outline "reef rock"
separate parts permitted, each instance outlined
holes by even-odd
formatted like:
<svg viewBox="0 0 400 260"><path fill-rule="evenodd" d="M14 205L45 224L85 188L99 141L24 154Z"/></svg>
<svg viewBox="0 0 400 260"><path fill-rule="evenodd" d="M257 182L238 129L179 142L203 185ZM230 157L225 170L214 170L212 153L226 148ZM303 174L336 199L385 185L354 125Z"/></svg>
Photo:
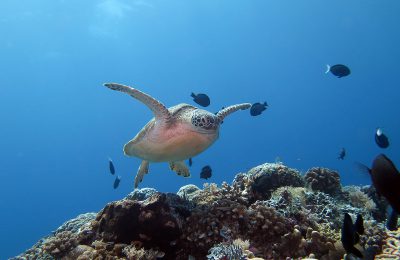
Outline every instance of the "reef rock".
<svg viewBox="0 0 400 260"><path fill-rule="evenodd" d="M300 187L304 186L304 181L302 177L298 171L294 169L289 168L281 163L266 163L255 167L251 169L246 173L239 174L234 178L233 186L238 186L242 189L245 190L245 194L249 196L250 201L261 200L269 199L273 191L278 188L285 186Z"/></svg>
<svg viewBox="0 0 400 260"><path fill-rule="evenodd" d="M320 191L326 193L330 195L334 195L340 193L341 190L340 177L338 172L326 168L318 167L313 167L307 171L305 175L305 179L310 188L315 191Z"/></svg>

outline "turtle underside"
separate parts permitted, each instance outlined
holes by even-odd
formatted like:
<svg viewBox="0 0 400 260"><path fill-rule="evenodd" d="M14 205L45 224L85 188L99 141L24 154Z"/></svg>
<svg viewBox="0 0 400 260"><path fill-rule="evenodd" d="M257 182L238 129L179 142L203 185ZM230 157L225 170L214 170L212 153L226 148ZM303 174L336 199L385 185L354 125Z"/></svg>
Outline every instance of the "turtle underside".
<svg viewBox="0 0 400 260"><path fill-rule="evenodd" d="M191 120L191 114L196 108L187 104L180 104L168 109L172 116L167 122L160 122L154 118L149 121L135 137L124 146L124 155L137 157L150 162L172 162L185 160L200 153L209 147L218 137L218 128L214 131L202 131L192 125Z"/></svg>

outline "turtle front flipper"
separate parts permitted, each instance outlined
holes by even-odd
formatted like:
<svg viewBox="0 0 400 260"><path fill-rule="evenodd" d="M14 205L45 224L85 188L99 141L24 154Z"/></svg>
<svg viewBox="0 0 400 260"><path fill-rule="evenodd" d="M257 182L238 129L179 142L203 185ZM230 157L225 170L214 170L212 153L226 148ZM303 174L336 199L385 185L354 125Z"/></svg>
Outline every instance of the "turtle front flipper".
<svg viewBox="0 0 400 260"><path fill-rule="evenodd" d="M170 120L171 116L170 112L168 110L165 106L165 105L160 102L149 95L141 91L131 87L116 83L106 83L103 85L113 90L116 90L127 94L142 102L144 104L152 111L156 119L160 121L157 122L166 122Z"/></svg>
<svg viewBox="0 0 400 260"><path fill-rule="evenodd" d="M149 162L145 160L144 159L141 163L141 164L138 169L137 173L135 177L134 188L136 189L138 186L140 182L142 182L144 175L148 173L149 171Z"/></svg>
<svg viewBox="0 0 400 260"><path fill-rule="evenodd" d="M222 122L224 118L230 114L239 110L243 110L247 109L251 107L251 104L249 103L241 103L243 104L238 104L227 107L219 111L216 115L220 123L221 122Z"/></svg>
<svg viewBox="0 0 400 260"><path fill-rule="evenodd" d="M176 172L179 175L185 177L190 177L190 173L189 169L184 162L185 161L177 161L173 162L169 162L169 166L171 170Z"/></svg>

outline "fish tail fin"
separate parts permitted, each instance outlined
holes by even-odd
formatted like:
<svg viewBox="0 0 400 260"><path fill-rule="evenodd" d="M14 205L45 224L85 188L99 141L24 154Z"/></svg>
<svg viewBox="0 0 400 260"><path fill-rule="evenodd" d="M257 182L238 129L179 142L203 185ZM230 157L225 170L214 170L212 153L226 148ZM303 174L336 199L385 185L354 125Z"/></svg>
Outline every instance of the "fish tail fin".
<svg viewBox="0 0 400 260"><path fill-rule="evenodd" d="M352 254L360 258L363 258L363 254L355 247L353 247L355 246L351 247L348 253Z"/></svg>
<svg viewBox="0 0 400 260"><path fill-rule="evenodd" d="M264 106L268 106L267 102L265 100L264 105Z"/></svg>
<svg viewBox="0 0 400 260"><path fill-rule="evenodd" d="M327 65L327 70L324 72L327 73L329 72L331 67L329 67L331 66L327 64L326 67Z"/></svg>
<svg viewBox="0 0 400 260"><path fill-rule="evenodd" d="M391 231L396 231L397 229L397 224L399 215L396 210L392 208L392 210L387 218L386 224L386 228Z"/></svg>
<svg viewBox="0 0 400 260"><path fill-rule="evenodd" d="M358 214L354 225L356 232L361 235L364 234L364 228L362 215Z"/></svg>
<svg viewBox="0 0 400 260"><path fill-rule="evenodd" d="M356 161L355 163L354 161L354 164L360 172L365 173L371 174L370 173L371 169L369 168L365 165L361 163Z"/></svg>
<svg viewBox="0 0 400 260"><path fill-rule="evenodd" d="M195 98L196 96L192 91L191 96L191 97Z"/></svg>

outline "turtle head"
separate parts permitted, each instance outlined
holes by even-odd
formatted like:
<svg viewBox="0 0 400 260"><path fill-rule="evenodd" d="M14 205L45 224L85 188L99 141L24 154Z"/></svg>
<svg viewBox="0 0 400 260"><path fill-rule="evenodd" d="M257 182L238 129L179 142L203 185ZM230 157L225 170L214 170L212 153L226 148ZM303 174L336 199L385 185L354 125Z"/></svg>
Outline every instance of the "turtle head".
<svg viewBox="0 0 400 260"><path fill-rule="evenodd" d="M191 118L191 122L193 126L200 130L205 131L214 131L218 129L219 127L220 122L217 116L214 114L202 109L194 109L192 113Z"/></svg>
<svg viewBox="0 0 400 260"><path fill-rule="evenodd" d="M251 104L249 103L244 103L240 104L232 105L223 109L219 111L216 115L218 122L222 122L226 116L227 116L239 110L245 110L251 107Z"/></svg>

